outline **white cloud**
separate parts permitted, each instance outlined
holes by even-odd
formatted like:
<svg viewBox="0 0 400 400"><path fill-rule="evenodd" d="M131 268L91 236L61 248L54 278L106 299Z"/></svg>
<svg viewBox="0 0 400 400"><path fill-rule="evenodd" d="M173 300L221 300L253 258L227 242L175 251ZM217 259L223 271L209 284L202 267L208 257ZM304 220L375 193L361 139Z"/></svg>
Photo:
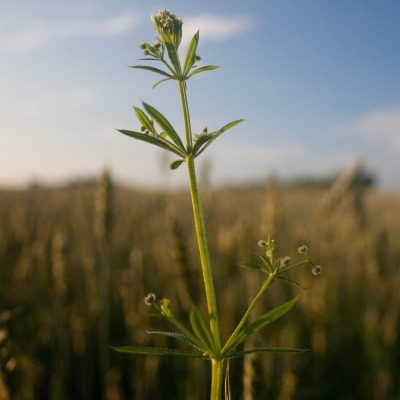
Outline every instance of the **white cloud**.
<svg viewBox="0 0 400 400"><path fill-rule="evenodd" d="M87 37L110 36L122 34L129 31L139 21L136 15L132 10L115 16L97 20L88 18L54 21L34 21L26 24L11 28L11 23L8 27L8 32L3 26L3 31L0 38L0 52L13 53L20 53L34 51L63 39L73 37Z"/></svg>
<svg viewBox="0 0 400 400"><path fill-rule="evenodd" d="M183 19L184 20L183 31L184 35L183 40L183 44L188 43L195 33L200 29L201 39L204 40L223 40L242 33L249 30L251 26L251 17L242 15L226 17L228 16L220 16L208 14L203 14L196 16L189 16Z"/></svg>
<svg viewBox="0 0 400 400"><path fill-rule="evenodd" d="M372 138L395 147L396 149L400 151L400 107L391 107L389 108L384 108L375 110L364 115L352 121L350 125L357 133L366 135Z"/></svg>

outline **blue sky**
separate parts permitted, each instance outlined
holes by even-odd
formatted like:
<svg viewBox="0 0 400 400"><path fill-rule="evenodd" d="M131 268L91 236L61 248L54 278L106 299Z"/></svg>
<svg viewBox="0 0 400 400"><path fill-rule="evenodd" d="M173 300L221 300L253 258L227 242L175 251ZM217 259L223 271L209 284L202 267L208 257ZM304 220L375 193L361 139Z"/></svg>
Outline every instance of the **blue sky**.
<svg viewBox="0 0 400 400"><path fill-rule="evenodd" d="M317 0L299 1L261 0L248 2L232 0L175 1L75 0L66 1L48 0L20 0L16 2L2 2L0 9L0 108L0 185L21 185L35 181L50 183L97 175L107 165L115 178L127 184L171 187L186 182L185 168L169 172L163 151L130 139L116 132L117 128L136 130L139 125L131 108L144 100L162 111L178 129L182 128L177 89L171 81L151 90L158 76L127 67L136 64L141 55L138 45L144 40L152 42L155 36L149 17L163 7L177 13L184 21L185 41L200 28L199 52L203 64L222 65L220 69L200 75L189 83L189 95L194 131L200 132L205 126L214 131L233 119L244 118L245 122L223 135L199 158L199 168L206 161L210 167L212 184L262 181L271 172L282 178L329 175L360 161L374 174L383 187L397 189L400 182L400 2L393 0L383 2L346 0L324 1Z"/></svg>

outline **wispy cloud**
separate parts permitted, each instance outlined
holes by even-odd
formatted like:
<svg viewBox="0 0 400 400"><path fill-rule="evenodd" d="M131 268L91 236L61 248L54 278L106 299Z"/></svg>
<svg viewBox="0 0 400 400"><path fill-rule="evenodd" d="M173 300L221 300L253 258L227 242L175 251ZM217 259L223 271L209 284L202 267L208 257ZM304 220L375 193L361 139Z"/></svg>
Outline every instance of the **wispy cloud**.
<svg viewBox="0 0 400 400"><path fill-rule="evenodd" d="M83 18L67 20L49 20L35 21L22 25L10 25L8 30L3 28L0 38L0 52L13 53L21 53L34 51L64 39L74 37L91 37L110 36L122 34L129 31L138 23L138 19L136 15L133 11L128 11L118 15L101 19L97 19Z"/></svg>
<svg viewBox="0 0 400 400"><path fill-rule="evenodd" d="M400 152L400 106L378 109L361 116L357 118L350 123L350 127L359 134L367 135L369 137L380 141L395 147Z"/></svg>
<svg viewBox="0 0 400 400"><path fill-rule="evenodd" d="M247 31L251 28L251 17L243 15L231 16L224 16L208 14L202 14L195 16L188 16L184 18L184 34L183 43L187 43L199 29L200 31L202 41L205 40L223 40L243 33Z"/></svg>

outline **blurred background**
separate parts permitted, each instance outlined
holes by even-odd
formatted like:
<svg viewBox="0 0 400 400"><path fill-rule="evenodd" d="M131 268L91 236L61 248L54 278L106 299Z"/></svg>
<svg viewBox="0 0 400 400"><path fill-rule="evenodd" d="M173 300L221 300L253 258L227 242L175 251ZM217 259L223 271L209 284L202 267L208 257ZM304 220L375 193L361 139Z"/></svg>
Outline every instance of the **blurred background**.
<svg viewBox="0 0 400 400"><path fill-rule="evenodd" d="M224 135L198 160L199 176L225 336L238 320L263 279L252 271L239 270L234 263L251 259L257 250L257 241L270 235L276 239L280 255L295 258L298 245L308 244L312 259L324 266L324 274L315 278L306 267L293 276L307 289L277 283L263 302L264 311L299 295L299 302L292 312L254 337L249 346L303 347L311 350L300 356L264 355L231 361L234 399L400 399L399 229L400 225L400 103L399 80L400 5L396 1L349 3L255 1L250 5L237 1L172 2L84 1L23 1L1 4L0 31L1 92L0 145L0 399L206 399L209 367L201 362L122 355L109 350L109 345L180 345L145 334L148 329L170 329L163 322L150 317L142 299L149 291L171 299L176 314L185 319L192 304L199 304L202 287L184 167L170 172L169 159L159 150L121 135L115 129L137 129L139 124L132 111L143 99L162 111L178 129L182 129L178 92L170 82L151 90L157 76L129 68L142 57L138 44L156 38L149 17L163 7L177 13L184 21L184 47L199 28L201 65L218 64L222 68L199 76L188 83L194 131L214 130L239 117L246 121Z"/></svg>

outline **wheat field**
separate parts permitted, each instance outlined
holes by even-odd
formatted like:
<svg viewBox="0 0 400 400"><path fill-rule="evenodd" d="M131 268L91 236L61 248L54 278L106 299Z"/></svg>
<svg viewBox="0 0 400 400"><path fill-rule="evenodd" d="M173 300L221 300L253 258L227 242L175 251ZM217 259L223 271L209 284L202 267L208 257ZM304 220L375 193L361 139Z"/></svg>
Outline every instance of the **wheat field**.
<svg viewBox="0 0 400 400"><path fill-rule="evenodd" d="M173 329L163 320L152 318L142 299L149 292L170 298L175 314L184 319L193 304L200 304L202 284L193 226L189 194L184 191L154 191L118 186L105 171L97 181L51 188L35 186L22 190L0 190L0 399L139 399L207 399L208 365L201 361L170 358L138 357L114 353L110 345L181 345L170 338L150 335L145 331ZM264 311L298 295L299 301L291 312L252 338L248 346L298 347L310 350L300 355L255 355L232 360L230 367L233 398L251 400L329 399L400 400L400 239L400 194L382 192L357 180L359 171L351 170L341 176L331 185L282 185L273 176L263 184L242 187L202 188L202 197L224 338L238 320L262 281L257 272L240 269L234 264L252 259L258 250L257 241L271 235L277 242L279 255L296 258L297 247L303 243L310 247L310 257L325 268L323 274L315 278L307 267L296 271L294 277L305 289L286 283L275 283L261 304Z"/></svg>

